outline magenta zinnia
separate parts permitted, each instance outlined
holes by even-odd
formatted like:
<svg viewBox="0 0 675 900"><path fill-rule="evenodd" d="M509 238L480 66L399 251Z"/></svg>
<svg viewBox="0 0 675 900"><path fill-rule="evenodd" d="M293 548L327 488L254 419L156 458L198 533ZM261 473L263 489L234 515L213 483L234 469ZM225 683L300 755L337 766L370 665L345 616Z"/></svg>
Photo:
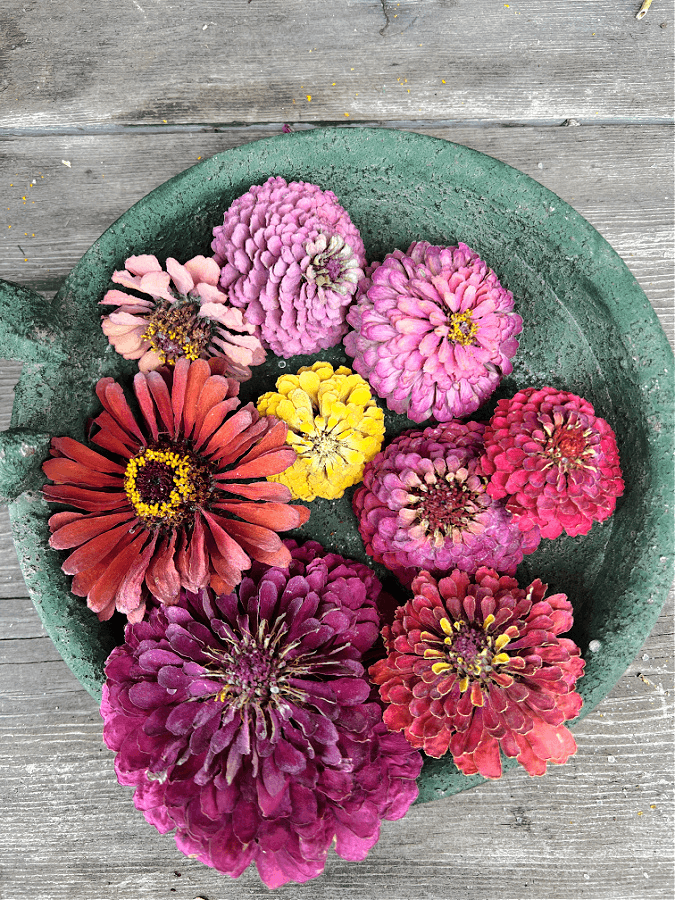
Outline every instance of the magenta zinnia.
<svg viewBox="0 0 675 900"><path fill-rule="evenodd" d="M117 753L115 764L119 782L136 787L134 803L162 834L174 830L180 851L236 878L253 862L269 888L320 876L331 844L343 859L362 860L378 839L381 820L402 818L415 798L422 757L400 736L387 731L379 702L373 702L362 659L378 636L379 620L376 605L381 585L367 567L325 552L314 541L299 547L288 541L292 558L289 570L255 565L235 594L214 598L209 591L184 595L179 606L153 608L145 621L127 626L125 644L115 649L107 661L102 706L105 742Z"/></svg>
<svg viewBox="0 0 675 900"><path fill-rule="evenodd" d="M512 371L511 359L519 346L515 336L522 330L522 318L513 311L513 295L503 288L496 276L472 249L461 243L456 247L436 247L424 242L413 242L406 253L394 251L372 270L359 298L349 311L347 320L354 329L344 340L345 349L354 359L353 368L366 379L392 410L420 423L432 415L440 422L471 414L492 394L502 377Z"/></svg>
<svg viewBox="0 0 675 900"><path fill-rule="evenodd" d="M488 493L496 499L505 499L506 506L524 532L538 527L543 537L556 538L564 531L573 536L586 534L594 521L602 522L614 512L616 501L624 489L616 438L610 424L595 415L593 406L586 400L572 393L545 387L540 389L530 388L520 391L510 399L500 400L485 433L486 454L481 466L490 477Z"/></svg>
<svg viewBox="0 0 675 900"><path fill-rule="evenodd" d="M413 746L438 759L448 751L463 774L499 778L502 770L500 752L517 759L531 775L544 775L547 763L564 763L576 750L576 742L563 723L577 716L583 701L574 688L585 667L578 647L569 639L558 636L573 626L572 608L564 593L545 598L546 587L537 579L523 591L512 577L500 575L491 568L480 568L473 578L457 569L438 582L425 571L412 584L414 597L397 610L393 626L382 629L388 656L370 667L370 675L386 704L385 721L393 731L402 731Z"/></svg>
<svg viewBox="0 0 675 900"><path fill-rule="evenodd" d="M111 378L100 379L95 390L104 410L94 421L92 443L104 450L103 454L67 437L54 438L43 471L53 483L43 487L45 499L81 510L56 513L49 519L51 548L73 550L61 567L73 577L72 592L83 597L103 621L117 609L136 622L143 616L148 591L163 603L177 603L181 587L195 591L210 585L219 592L230 592L254 560L273 565L288 565L291 556L276 532L296 528L310 516L306 507L288 505L289 488L266 481L266 476L280 473L295 461L296 454L286 443L287 426L274 417L261 417L251 403L237 411L239 383L218 373L223 362L178 360L174 368L136 374L133 387L141 414L135 419L120 385Z"/></svg>
<svg viewBox="0 0 675 900"><path fill-rule="evenodd" d="M224 216L224 224L215 228L212 246L215 260L222 268L220 284L234 306L244 309L248 320L255 323L264 342L277 355L287 358L297 354L310 354L336 345L346 331L346 311L363 276L365 252L359 232L333 193L302 181L289 183L277 175L262 185L257 185L235 200Z"/></svg>
<svg viewBox="0 0 675 900"><path fill-rule="evenodd" d="M150 371L183 357L191 360L217 356L225 361L227 375L241 381L251 377L250 366L262 363L265 358L265 351L255 333L255 327L244 319L241 310L229 306L226 295L218 288L220 268L213 259L197 256L182 265L172 258L167 259L165 272L154 255L130 256L125 263L125 270L113 272L112 281L125 287L130 293L114 289L107 292L100 304L116 306L117 310L101 318L103 331L117 351L127 359L138 359L140 371Z"/></svg>
<svg viewBox="0 0 675 900"><path fill-rule="evenodd" d="M532 552L539 542L536 529L524 536L501 501L493 500L487 492L487 479L480 471L484 425L471 421L465 423L454 421L444 425L401 434L365 468L363 483L355 492L353 504L367 552L394 572L403 583L408 585L420 569L441 573L457 567L472 573L486 564L512 575L525 554Z"/></svg>

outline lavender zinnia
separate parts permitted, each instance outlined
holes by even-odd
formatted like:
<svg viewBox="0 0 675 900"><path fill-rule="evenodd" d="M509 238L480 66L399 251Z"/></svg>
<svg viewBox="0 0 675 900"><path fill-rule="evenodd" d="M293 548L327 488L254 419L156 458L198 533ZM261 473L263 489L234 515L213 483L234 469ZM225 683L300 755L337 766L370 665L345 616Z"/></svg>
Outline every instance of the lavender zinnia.
<svg viewBox="0 0 675 900"><path fill-rule="evenodd" d="M346 311L363 276L365 250L358 230L333 193L303 181L289 183L277 175L262 185L254 185L225 212L223 225L215 228L212 246L215 260L222 268L220 284L234 306L245 310L246 319L257 326L263 342L277 355L287 358L297 354L310 354L336 345L346 332Z"/></svg>
<svg viewBox="0 0 675 900"><path fill-rule="evenodd" d="M235 878L253 861L268 887L308 880L322 873L331 843L345 860L363 859L379 837L380 820L402 818L417 795L415 780L421 769L421 757L401 735L391 734L382 721L382 706L373 699L362 660L378 636L380 583L367 567L326 552L314 541L300 547L288 540L292 558L289 570L256 564L235 593L215 598L211 592L185 593L179 606L153 608L145 621L127 625L125 644L115 649L107 662L102 704L105 742L117 753L115 764L119 782L136 787L134 803L162 834L175 829L178 849Z"/></svg>
<svg viewBox="0 0 675 900"><path fill-rule="evenodd" d="M440 423L472 413L492 394L502 377L512 371L511 359L519 346L515 336L522 330L522 318L513 311L513 294L503 288L496 276L472 249L460 242L457 247L435 247L426 242L413 242L406 253L397 250L387 256L381 265L375 265L361 288L359 299L349 310L347 321L353 327L344 340L346 350L354 359L353 368L366 379L392 410L419 423L433 415Z"/></svg>
<svg viewBox="0 0 675 900"><path fill-rule="evenodd" d="M363 483L354 494L353 504L367 552L394 572L407 586L420 569L441 573L456 568L473 573L481 566L492 566L502 572L513 574L526 553L532 552L540 541L536 528L524 536L502 502L493 500L487 491L487 478L479 472L485 425L471 421L465 423L454 421L444 425L401 434L365 468Z"/></svg>

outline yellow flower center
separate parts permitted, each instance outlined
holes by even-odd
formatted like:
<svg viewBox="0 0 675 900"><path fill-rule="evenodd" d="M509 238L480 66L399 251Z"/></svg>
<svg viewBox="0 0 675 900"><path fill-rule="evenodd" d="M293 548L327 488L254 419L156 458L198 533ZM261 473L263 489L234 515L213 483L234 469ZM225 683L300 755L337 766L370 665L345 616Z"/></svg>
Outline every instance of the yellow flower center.
<svg viewBox="0 0 675 900"><path fill-rule="evenodd" d="M178 452L170 448L148 448L130 460L125 471L124 484L126 493L138 517L149 528L163 525L174 526L183 521L192 511L195 505L205 500L210 492L209 485L210 480L208 467L191 454Z"/></svg>
<svg viewBox="0 0 675 900"><path fill-rule="evenodd" d="M452 313L448 321L448 334L447 336L450 341L464 345L468 345L473 343L478 330L478 325L472 321L472 311L469 309L462 313Z"/></svg>
<svg viewBox="0 0 675 900"><path fill-rule="evenodd" d="M191 360L196 360L207 350L211 339L212 325L208 320L198 315L200 307L199 303L193 301L172 303L168 301L160 301L150 318L148 327L143 336L160 358L163 364L173 365L178 358L185 357Z"/></svg>
<svg viewBox="0 0 675 900"><path fill-rule="evenodd" d="M445 635L441 643L441 636L422 631L421 637L431 645L424 650L424 658L438 660L431 665L432 674L443 675L453 672L457 675L462 693L466 691L472 683L476 685L472 690L472 702L476 705L482 705L482 687L505 665L513 659L503 650L513 638L518 636L518 629L512 626L495 638L488 630L495 620L493 615L488 615L481 627L461 620L452 622L447 618L441 619L439 623Z"/></svg>

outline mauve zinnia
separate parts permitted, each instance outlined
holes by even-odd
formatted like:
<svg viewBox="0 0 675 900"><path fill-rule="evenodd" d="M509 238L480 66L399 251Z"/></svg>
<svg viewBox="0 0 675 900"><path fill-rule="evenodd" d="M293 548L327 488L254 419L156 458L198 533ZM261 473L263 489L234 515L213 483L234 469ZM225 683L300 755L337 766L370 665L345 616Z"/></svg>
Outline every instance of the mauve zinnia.
<svg viewBox="0 0 675 900"><path fill-rule="evenodd" d="M253 559L273 565L289 565L290 555L277 533L303 524L310 514L305 506L289 506L290 492L287 487L266 481L266 476L279 473L295 461L295 452L285 444L287 426L273 417L261 417L251 403L237 411L239 382L219 374L223 362L179 359L174 368L136 374L133 387L140 411L138 419L133 416L121 386L109 377L100 380L95 389L104 410L95 420L92 442L105 451L105 455L67 437L52 438L51 457L42 467L51 482L42 488L46 500L82 510L58 512L49 518L51 548L73 550L61 567L73 577L72 593L82 596L103 621L117 609L134 622L143 618L148 591L163 603L176 603L182 587L194 591L210 585L219 592L232 591Z"/></svg>
<svg viewBox="0 0 675 900"><path fill-rule="evenodd" d="M594 521L602 522L614 512L617 498L623 493L624 485L615 435L610 425L595 414L593 406L585 399L569 392L545 387L523 389L510 399L500 400L485 433L485 456L482 462L483 471L489 476L488 493L496 499L503 500L523 532L537 527L544 538L556 538L564 531L573 536L587 534Z"/></svg>
<svg viewBox="0 0 675 900"><path fill-rule="evenodd" d="M391 734L382 721L382 708L368 681L361 659L378 637L379 621L376 605L381 585L367 567L326 552L313 541L301 547L288 541L292 559L288 570L254 565L235 594L214 598L210 591L184 595L179 605L153 608L145 621L127 626L125 644L115 649L107 662L102 704L105 742L117 753L115 764L119 782L136 787L134 803L162 834L174 830L180 851L236 878L253 862L269 888L320 876L331 844L345 860L363 859L378 838L381 820L402 818L417 795L416 779L423 761L402 735Z"/></svg>
<svg viewBox="0 0 675 900"><path fill-rule="evenodd" d="M220 284L232 304L243 309L248 320L256 324L264 343L277 355L287 358L297 354L310 354L336 345L346 332L346 311L363 276L365 250L358 230L333 193L303 181L287 183L281 176L272 176L264 185L254 185L225 212L223 225L215 228L212 246L215 261L222 266Z"/></svg>
<svg viewBox="0 0 675 900"><path fill-rule="evenodd" d="M493 500L487 492L487 479L480 471L484 427L481 423L453 421L424 431L407 431L398 436L365 467L362 485L355 492L353 502L359 529L368 553L395 573L407 586L420 569L441 573L455 568L474 573L480 566L489 565L512 575L525 554L534 551L539 539L536 529L524 536L501 501Z"/></svg>
<svg viewBox="0 0 675 900"><path fill-rule="evenodd" d="M125 263L125 270L113 272L112 281L136 293L129 293L115 289L109 290L100 304L116 306L116 311L102 317L103 331L117 351L127 359L137 359L141 371L151 371L165 364L173 365L178 358L185 357L192 360L216 356L225 360L227 375L241 381L251 377L250 366L262 363L266 355L253 325L247 322L241 311L228 305L226 295L217 287L221 269L213 259L197 256L182 265L172 258L167 259L165 272L154 255L130 256Z"/></svg>
<svg viewBox="0 0 675 900"><path fill-rule="evenodd" d="M500 752L517 759L531 775L544 775L547 763L564 763L576 750L575 739L563 723L577 716L583 701L574 688L585 667L578 648L571 639L558 636L573 626L572 608L564 593L545 598L546 587L537 579L523 591L514 579L484 566L472 577L458 569L438 582L425 571L412 582L413 598L397 610L393 626L382 629L388 656L370 667L370 678L380 686L380 694L387 707L383 719L393 731L402 731L413 746L438 759L449 750L461 772L498 779L502 771Z"/></svg>
<svg viewBox="0 0 675 900"><path fill-rule="evenodd" d="M406 253L394 251L370 272L370 279L362 285L359 299L349 310L347 321L354 329L344 338L346 352L354 357L353 368L366 379L392 410L419 423L433 415L440 423L472 413L492 394L502 377L512 371L511 359L519 346L515 336L522 330L522 318L513 311L513 294L502 287L494 272L467 245L460 243L455 247L437 247L425 242L413 242Z"/></svg>

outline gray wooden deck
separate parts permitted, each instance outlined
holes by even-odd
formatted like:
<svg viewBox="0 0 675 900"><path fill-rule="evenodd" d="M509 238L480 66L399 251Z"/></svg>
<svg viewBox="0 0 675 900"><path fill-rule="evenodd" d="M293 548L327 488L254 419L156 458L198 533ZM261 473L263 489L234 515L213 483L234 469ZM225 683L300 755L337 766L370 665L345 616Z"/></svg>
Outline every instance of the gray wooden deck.
<svg viewBox="0 0 675 900"><path fill-rule="evenodd" d="M163 181L213 153L279 132L284 122L300 129L320 124L394 127L443 137L497 157L537 179L585 215L627 262L673 340L673 3L655 0L642 21L634 19L641 0L473 0L101 0L2 0L0 15L0 275L51 295L91 243L127 208ZM347 863L332 855L320 880L278 890L277 896L374 900L673 900L673 594L657 625L615 690L575 729L580 751L569 763L536 780L519 771L449 799L415 807L403 821L383 824L381 840L363 863ZM102 744L99 711L56 652L28 598L11 541L6 509L0 516L0 899L13 900L139 900L260 897L269 895L253 871L234 882L179 854L171 838L159 836L133 807L130 790L117 786L110 754ZM19 364L0 364L0 428L7 427Z"/></svg>

